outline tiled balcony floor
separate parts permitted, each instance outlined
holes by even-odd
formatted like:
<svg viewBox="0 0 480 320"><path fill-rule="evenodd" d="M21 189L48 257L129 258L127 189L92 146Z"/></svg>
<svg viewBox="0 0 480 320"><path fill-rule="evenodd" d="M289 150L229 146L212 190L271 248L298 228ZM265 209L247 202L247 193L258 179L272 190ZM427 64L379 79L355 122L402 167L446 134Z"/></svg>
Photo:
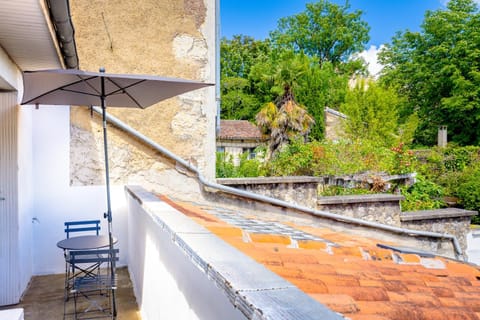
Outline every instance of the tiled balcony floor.
<svg viewBox="0 0 480 320"><path fill-rule="evenodd" d="M32 278L30 285L20 304L4 307L0 307L0 310L14 308L24 308L24 320L62 319L63 317L64 274L58 274L56 275L36 276ZM116 291L116 298L118 310L117 320L141 320L138 310L127 268L117 268L118 276L118 288Z"/></svg>

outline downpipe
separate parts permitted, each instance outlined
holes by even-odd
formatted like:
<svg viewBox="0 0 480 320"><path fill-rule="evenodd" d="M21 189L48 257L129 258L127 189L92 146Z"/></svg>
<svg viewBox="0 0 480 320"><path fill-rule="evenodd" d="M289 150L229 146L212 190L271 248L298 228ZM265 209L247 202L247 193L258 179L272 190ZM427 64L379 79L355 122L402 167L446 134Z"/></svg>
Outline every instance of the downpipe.
<svg viewBox="0 0 480 320"><path fill-rule="evenodd" d="M196 167L192 166L190 163L179 157L151 139L142 134L115 117L107 113L106 117L108 121L115 126L133 136L162 154L167 157L172 159L178 164L192 172L203 186L226 193L262 202L303 212L319 217L366 227L374 228L398 234L408 235L414 237L428 237L442 239L449 239L452 243L455 253L456 259L466 261L457 238L453 235L446 233L443 234L434 232L415 230L386 225L380 223L362 220L357 218L344 216L324 211L315 210L307 207L294 204L281 200L226 186L209 181L203 177ZM91 107L95 112L101 115L103 111L98 107Z"/></svg>

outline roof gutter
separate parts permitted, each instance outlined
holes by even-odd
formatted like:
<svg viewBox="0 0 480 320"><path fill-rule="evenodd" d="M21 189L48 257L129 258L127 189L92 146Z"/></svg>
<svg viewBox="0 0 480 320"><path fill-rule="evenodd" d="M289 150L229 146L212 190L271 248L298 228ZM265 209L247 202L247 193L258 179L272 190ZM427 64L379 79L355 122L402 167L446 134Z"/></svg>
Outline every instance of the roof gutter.
<svg viewBox="0 0 480 320"><path fill-rule="evenodd" d="M220 131L220 126L221 104L221 93L220 89L221 83L220 77L221 79L220 60L221 62L220 49L221 38L220 25L220 0L215 0L215 57L216 61L215 72L215 97L217 109L216 112L216 134L218 135Z"/></svg>
<svg viewBox="0 0 480 320"><path fill-rule="evenodd" d="M117 118L107 113L106 117L109 122L140 140L165 156L170 158L196 175L200 183L205 187L211 188L226 193L270 204L295 210L310 214L316 216L333 220L357 225L367 227L374 228L398 234L402 234L414 237L428 237L442 239L449 239L452 243L455 253L456 258L460 260L465 260L463 253L457 238L453 235L445 233L446 234L417 230L407 229L359 219L340 215L328 212L312 209L307 207L301 206L277 199L234 188L211 182L204 178L197 168L168 150L149 138L132 128ZM98 107L93 107L93 110L99 114L102 114L102 109Z"/></svg>
<svg viewBox="0 0 480 320"><path fill-rule="evenodd" d="M78 69L79 64L74 35L74 29L70 13L69 0L46 0L50 16L51 21L55 30L60 49L65 65L67 69Z"/></svg>

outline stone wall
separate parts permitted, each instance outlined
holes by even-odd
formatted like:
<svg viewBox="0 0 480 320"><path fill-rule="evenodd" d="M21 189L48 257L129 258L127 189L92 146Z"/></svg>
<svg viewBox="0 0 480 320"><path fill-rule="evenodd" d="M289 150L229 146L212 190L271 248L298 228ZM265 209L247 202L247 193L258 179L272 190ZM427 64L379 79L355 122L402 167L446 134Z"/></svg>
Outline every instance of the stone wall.
<svg viewBox="0 0 480 320"><path fill-rule="evenodd" d="M334 141L340 138L343 131L343 128L346 117L345 115L333 109L326 107L324 112L325 116L325 138Z"/></svg>
<svg viewBox="0 0 480 320"><path fill-rule="evenodd" d="M317 192L319 179L314 177L271 177L265 178L261 177L259 178L235 178L217 179L217 183L233 187L239 189L271 197L315 209L317 200Z"/></svg>
<svg viewBox="0 0 480 320"><path fill-rule="evenodd" d="M319 210L332 212L347 216L364 220L377 222L389 225L400 226L400 202L404 197L399 195L383 194L370 194L366 195L338 196L319 197L317 203L317 209Z"/></svg>
<svg viewBox="0 0 480 320"><path fill-rule="evenodd" d="M309 177L273 177L269 178L251 178L217 179L218 183L282 200L321 211L328 212L363 220L375 222L400 228L418 230L442 234L447 233L456 237L464 254L468 245L466 238L469 231L471 217L477 212L453 208L407 212L401 212L400 202L404 197L400 195L388 194L374 194L319 197L317 191L319 186L325 182L323 178ZM425 250L435 252L443 252L441 246L445 244L441 241L428 241L421 247Z"/></svg>
<svg viewBox="0 0 480 320"><path fill-rule="evenodd" d="M98 71L99 67L105 67L107 73L124 73L147 74L197 80L213 83L215 79L215 5L213 1L199 0L143 0L137 1L115 0L78 0L70 2L72 18L75 30L75 37L81 70ZM107 108L109 113L199 168L205 177L213 180L215 171L215 89L211 87L169 99L143 110L137 109ZM90 116L88 108L71 108L71 185L93 185L103 183L103 160L101 120L97 115ZM164 168L155 152L145 149L139 142L129 138L121 131L109 126L110 165L112 182L120 184L133 183L142 184L141 176L154 176Z"/></svg>
<svg viewBox="0 0 480 320"><path fill-rule="evenodd" d="M446 209L426 210L411 212L403 212L400 217L402 225L402 227L410 229L428 231L440 233L447 233L456 236L464 253L467 247L467 235L470 230L471 217L477 214L477 212L455 208L444 208Z"/></svg>

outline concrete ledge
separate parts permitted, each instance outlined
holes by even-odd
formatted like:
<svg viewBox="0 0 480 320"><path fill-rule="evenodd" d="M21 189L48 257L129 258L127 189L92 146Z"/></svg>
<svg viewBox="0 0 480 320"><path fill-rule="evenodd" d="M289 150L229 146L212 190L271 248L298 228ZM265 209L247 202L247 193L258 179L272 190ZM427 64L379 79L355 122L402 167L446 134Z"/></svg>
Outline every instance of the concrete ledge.
<svg viewBox="0 0 480 320"><path fill-rule="evenodd" d="M304 176L289 176L287 177L266 177L244 178L224 178L216 179L217 183L224 185L235 185L256 184L277 184L282 183L286 184L291 183L318 183L324 180L318 177Z"/></svg>
<svg viewBox="0 0 480 320"><path fill-rule="evenodd" d="M407 212L402 212L400 216L401 221L429 220L434 219L441 219L463 217L470 217L475 215L478 213L475 211L473 211L456 208L446 208L444 209L426 210Z"/></svg>
<svg viewBox="0 0 480 320"><path fill-rule="evenodd" d="M337 204L345 204L357 203L380 202L385 202L400 201L404 199L404 196L399 195L387 194L367 194L365 195L357 195L335 196L331 196L319 197L317 201L318 205Z"/></svg>
<svg viewBox="0 0 480 320"><path fill-rule="evenodd" d="M0 320L23 320L24 318L24 309L22 308L13 308L15 309L0 310Z"/></svg>

